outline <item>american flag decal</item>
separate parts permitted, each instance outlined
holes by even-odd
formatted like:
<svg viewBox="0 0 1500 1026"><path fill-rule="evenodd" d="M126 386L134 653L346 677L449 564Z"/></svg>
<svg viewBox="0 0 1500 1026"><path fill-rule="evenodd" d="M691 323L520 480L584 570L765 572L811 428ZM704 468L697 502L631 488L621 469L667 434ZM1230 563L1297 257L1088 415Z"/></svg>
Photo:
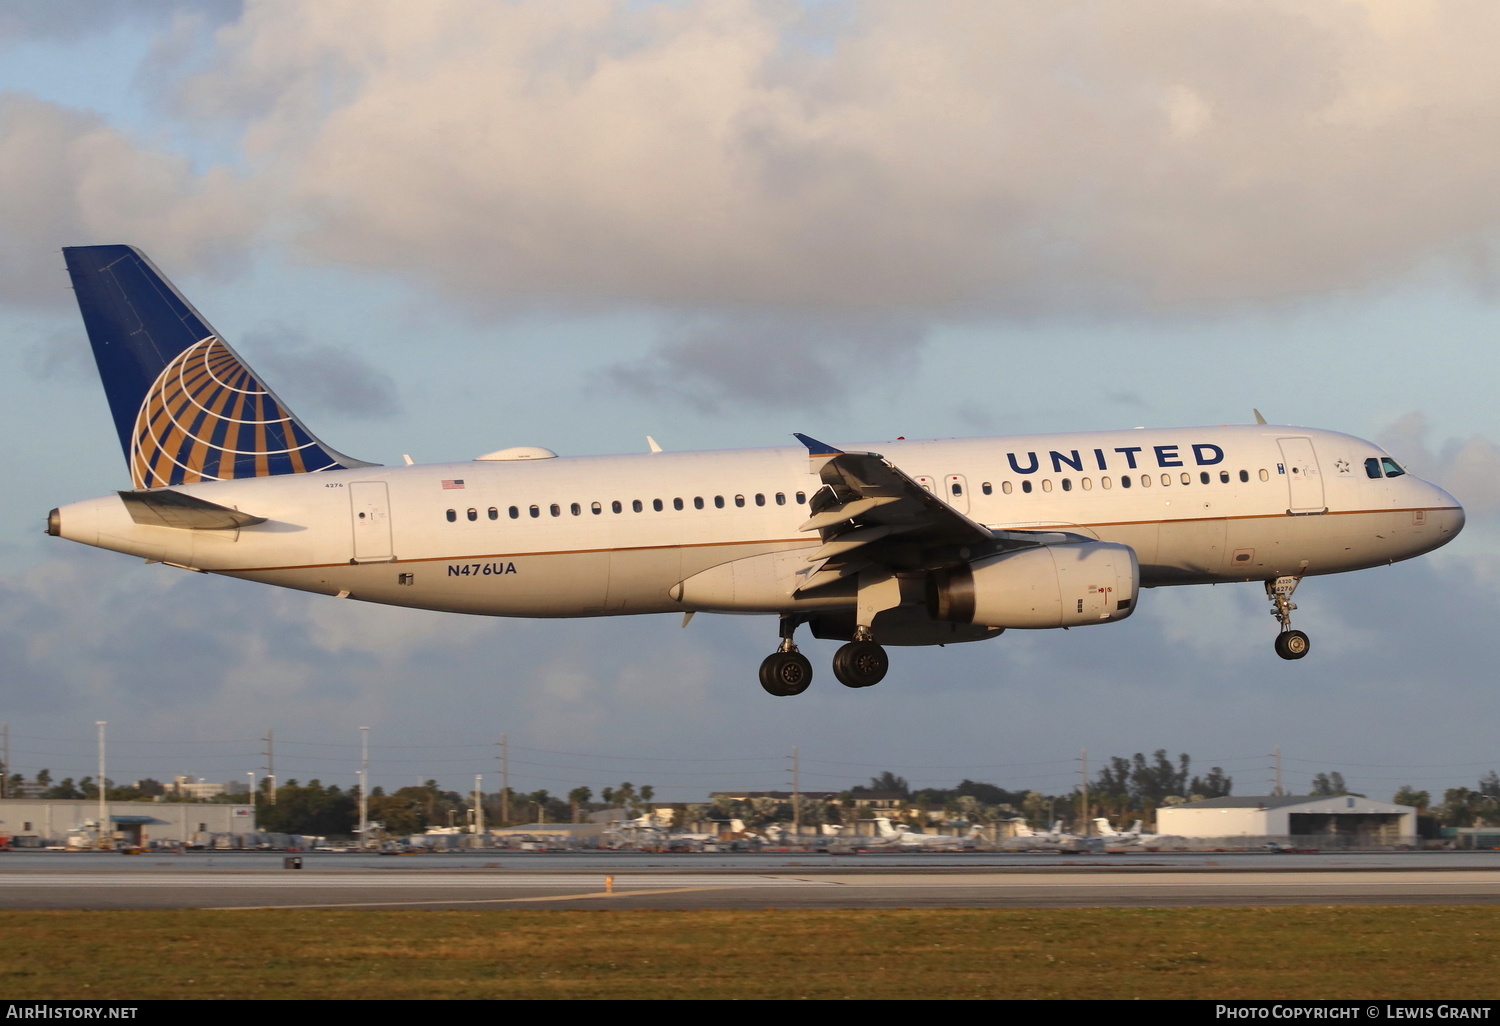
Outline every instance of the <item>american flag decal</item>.
<svg viewBox="0 0 1500 1026"><path fill-rule="evenodd" d="M465 489L465 483L463 479L445 479L441 482L443 490L461 489Z"/></svg>

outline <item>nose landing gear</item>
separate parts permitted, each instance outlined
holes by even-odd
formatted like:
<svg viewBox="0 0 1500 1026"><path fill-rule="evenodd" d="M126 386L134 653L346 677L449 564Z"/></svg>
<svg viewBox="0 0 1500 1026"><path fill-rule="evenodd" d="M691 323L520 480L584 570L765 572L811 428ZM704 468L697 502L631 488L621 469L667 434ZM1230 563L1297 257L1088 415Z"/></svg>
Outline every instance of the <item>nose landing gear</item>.
<svg viewBox="0 0 1500 1026"><path fill-rule="evenodd" d="M1298 607L1290 600L1301 578L1294 576L1283 576L1265 583L1266 594L1275 607L1270 611L1280 624L1281 630L1275 641L1275 650L1282 659L1291 660L1303 658L1310 649L1310 641L1306 633L1291 628L1291 612Z"/></svg>

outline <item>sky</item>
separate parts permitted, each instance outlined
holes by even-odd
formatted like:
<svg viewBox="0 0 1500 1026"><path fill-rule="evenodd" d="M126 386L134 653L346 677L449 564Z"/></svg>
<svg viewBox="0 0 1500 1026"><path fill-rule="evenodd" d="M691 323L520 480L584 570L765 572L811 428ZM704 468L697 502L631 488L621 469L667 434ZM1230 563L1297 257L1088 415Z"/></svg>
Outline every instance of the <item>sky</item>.
<svg viewBox="0 0 1500 1026"><path fill-rule="evenodd" d="M890 769L920 788L973 780L1061 794L1110 755L1190 753L1195 773L1223 766L1239 795L1267 792L1275 749L1290 791L1333 769L1362 794L1469 786L1500 763L1495 667L1500 664L1500 407L1493 401L1500 322L1500 7L1475 0L892 2L319 0L9 0L0 11L0 410L15 484L0 491L0 706L14 771L80 777L97 771L97 721L107 722L108 776L239 780L266 772L271 735L277 777L353 784L367 726L372 785L499 786L501 738L516 791L650 784L662 800L700 801L713 789L790 789L795 748L801 788L842 790ZM854 441L1251 422L1254 415L1370 437L1465 503L1469 527L1446 549L1402 565L1303 583L1296 623L1314 643L1305 661L1276 659L1269 608L1258 584L1152 591L1129 621L1092 630L1028 632L946 649L894 649L887 681L859 692L838 687L826 667L836 643L809 641L816 681L797 699L771 699L755 676L777 639L774 618L666 616L559 621L495 620L369 606L182 572L43 536L47 509L129 485L58 249L101 242L139 245L321 438L350 455L382 463L462 460L509 445L544 445L564 455L719 448L789 444L795 430L838 444Z"/></svg>

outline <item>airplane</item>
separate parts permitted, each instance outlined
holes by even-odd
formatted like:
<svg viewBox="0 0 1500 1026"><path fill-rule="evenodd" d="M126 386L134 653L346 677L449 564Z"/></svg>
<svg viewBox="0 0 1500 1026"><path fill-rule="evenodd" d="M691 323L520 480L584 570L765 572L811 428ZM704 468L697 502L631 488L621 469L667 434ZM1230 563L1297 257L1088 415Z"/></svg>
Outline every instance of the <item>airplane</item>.
<svg viewBox="0 0 1500 1026"><path fill-rule="evenodd" d="M1129 831L1117 831L1109 823L1107 818L1099 817L1094 819L1098 834L1108 847L1130 847L1155 848L1169 844L1182 844L1185 839L1179 835L1149 834L1142 832L1143 821L1138 819Z"/></svg>
<svg viewBox="0 0 1500 1026"><path fill-rule="evenodd" d="M1035 851L1080 852L1102 850L1104 845L1100 838L1062 832L1062 820L1055 820L1046 833L1035 832L1023 819L1015 821L1014 834L1000 842L1001 850L1026 852Z"/></svg>
<svg viewBox="0 0 1500 1026"><path fill-rule="evenodd" d="M876 845L918 849L943 849L948 850L972 848L983 829L976 824L964 835L940 834L924 834L894 827L888 817L875 817L877 832Z"/></svg>
<svg viewBox="0 0 1500 1026"><path fill-rule="evenodd" d="M1143 820L1137 820L1129 831L1119 831L1114 828L1106 817L1096 817L1093 821L1096 828L1097 835L1105 839L1107 843L1120 844L1134 843L1141 835L1141 831L1143 824Z"/></svg>
<svg viewBox="0 0 1500 1026"><path fill-rule="evenodd" d="M1135 612L1143 588L1259 581L1280 627L1274 648L1284 660L1306 657L1310 639L1292 626L1292 595L1304 579L1407 560L1447 543L1464 527L1464 510L1453 495L1414 476L1378 445L1335 431L1256 424L883 443L842 449L798 433L799 447L687 452L564 457L536 445L506 448L457 464L383 466L348 457L317 439L139 249L121 244L64 248L63 253L131 476L130 489L51 510L46 533L169 565L348 599L463 613L521 617L581 617L660 613L761 613L779 617L779 647L760 665L760 685L775 697L801 694L812 681L812 665L793 640L800 625L817 638L844 641L833 658L833 675L848 688L872 687L888 672L887 646L931 646L993 639L1009 629L1067 628L1121 621Z"/></svg>

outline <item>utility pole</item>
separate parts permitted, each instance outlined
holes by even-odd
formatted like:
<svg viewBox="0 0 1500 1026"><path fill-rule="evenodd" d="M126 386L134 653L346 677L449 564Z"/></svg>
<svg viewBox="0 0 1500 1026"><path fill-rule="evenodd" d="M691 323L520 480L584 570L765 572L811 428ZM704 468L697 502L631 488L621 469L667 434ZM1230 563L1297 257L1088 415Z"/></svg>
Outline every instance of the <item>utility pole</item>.
<svg viewBox="0 0 1500 1026"><path fill-rule="evenodd" d="M483 847L484 826L482 800L482 775L476 773L474 786L475 826L475 847Z"/></svg>
<svg viewBox="0 0 1500 1026"><path fill-rule="evenodd" d="M361 760L360 783L359 820L360 848L367 847L368 837L368 733L370 729L366 726L361 726Z"/></svg>
<svg viewBox="0 0 1500 1026"><path fill-rule="evenodd" d="M1091 821L1089 816L1088 789L1088 774L1087 749L1081 749L1081 758L1082 802L1083 836L1092 836Z"/></svg>
<svg viewBox="0 0 1500 1026"><path fill-rule="evenodd" d="M791 763L792 775L793 835L800 842L801 829L800 824L800 798L799 775L799 754L798 747L794 745L792 749Z"/></svg>
<svg viewBox="0 0 1500 1026"><path fill-rule="evenodd" d="M266 752L267 765L266 765L268 796L269 803L274 805L276 801L276 777L274 769L274 733L272 728L268 728L264 739L267 745Z"/></svg>
<svg viewBox="0 0 1500 1026"><path fill-rule="evenodd" d="M8 792L10 771L10 763L8 751L8 721L0 725L0 798L6 798L10 797Z"/></svg>
<svg viewBox="0 0 1500 1026"><path fill-rule="evenodd" d="M508 735L503 732L500 744L501 752L501 773L502 777L501 800L501 823L508 826L510 822L509 800L510 790L508 783Z"/></svg>
<svg viewBox="0 0 1500 1026"><path fill-rule="evenodd" d="M1272 757L1273 761L1274 787L1273 794L1278 797L1283 795L1282 771L1280 751L1279 745L1273 747Z"/></svg>
<svg viewBox="0 0 1500 1026"><path fill-rule="evenodd" d="M107 837L109 833L106 792L106 764L105 729L108 721L96 721L98 732L98 757L99 761L98 780L98 793L99 797L97 846L102 849L107 847Z"/></svg>

